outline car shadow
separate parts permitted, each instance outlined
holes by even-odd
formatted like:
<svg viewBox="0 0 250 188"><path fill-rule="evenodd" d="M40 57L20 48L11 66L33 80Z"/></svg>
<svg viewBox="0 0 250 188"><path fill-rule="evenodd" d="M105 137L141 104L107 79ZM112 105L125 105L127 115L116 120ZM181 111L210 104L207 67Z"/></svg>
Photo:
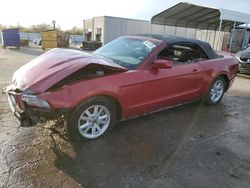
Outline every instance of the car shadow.
<svg viewBox="0 0 250 188"><path fill-rule="evenodd" d="M173 159L178 160L177 154L184 153L185 147L189 147L189 142L194 140L205 139L210 136L224 130L226 124L225 119L218 116L213 115L215 111L220 111L223 115L224 107L223 103L216 107L212 107L204 106L199 103L193 103L187 105L174 108L138 118L118 123L112 133L96 140L79 143L71 143L75 154L71 154L63 149L56 139L52 138L56 135L51 135L53 142L52 149L56 156L55 165L61 170L72 178L84 187L148 187L147 181L161 176L166 173L166 169ZM217 122L214 124L210 121ZM64 137L65 141L68 138Z"/></svg>

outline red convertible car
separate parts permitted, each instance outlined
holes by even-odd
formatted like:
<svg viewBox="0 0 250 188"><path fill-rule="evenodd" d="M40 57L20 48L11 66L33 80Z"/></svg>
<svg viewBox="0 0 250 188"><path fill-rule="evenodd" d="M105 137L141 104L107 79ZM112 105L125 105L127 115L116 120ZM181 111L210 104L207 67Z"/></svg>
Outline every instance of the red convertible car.
<svg viewBox="0 0 250 188"><path fill-rule="evenodd" d="M75 140L84 139L95 139L110 131L117 121L140 115L192 101L201 99L209 105L217 105L221 100L224 93L231 86L238 71L238 60L230 54L218 55L208 43L197 40L171 36L151 35L122 36L90 54L70 49L53 49L29 62L16 71L13 76L12 84L2 91L7 94L10 106L16 116L23 125L34 124L55 118L63 117L66 122L66 129L70 138Z"/></svg>

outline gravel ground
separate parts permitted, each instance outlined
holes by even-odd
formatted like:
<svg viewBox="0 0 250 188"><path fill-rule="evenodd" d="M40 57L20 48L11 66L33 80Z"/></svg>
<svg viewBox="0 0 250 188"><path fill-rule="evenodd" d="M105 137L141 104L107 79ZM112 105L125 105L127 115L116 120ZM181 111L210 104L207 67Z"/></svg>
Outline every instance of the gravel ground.
<svg viewBox="0 0 250 188"><path fill-rule="evenodd" d="M204 106L199 103L190 104L127 121L119 123L111 134L97 140L80 144L73 144L67 141L61 121L53 122L28 128L19 126L19 123L10 111L7 102L6 96L0 94L0 187L124 187L243 187L250 187L250 76L239 75L231 89L226 94L220 105L213 107ZM16 69L35 57L43 53L39 48L21 48L20 50L12 49L0 50L0 88L9 84L13 73Z"/></svg>

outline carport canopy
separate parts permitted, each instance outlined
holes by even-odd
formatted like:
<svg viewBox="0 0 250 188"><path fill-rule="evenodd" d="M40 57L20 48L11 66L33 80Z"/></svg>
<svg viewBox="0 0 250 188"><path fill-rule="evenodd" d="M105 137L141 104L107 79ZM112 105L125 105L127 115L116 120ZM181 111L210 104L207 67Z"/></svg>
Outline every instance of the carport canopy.
<svg viewBox="0 0 250 188"><path fill-rule="evenodd" d="M151 23L153 24L173 26L181 27L185 27L198 29L213 30L226 31L230 31L234 27L246 23L250 23L250 14L247 14L229 10L223 9L210 8L184 2L181 2L170 8L163 11L156 15L151 18Z"/></svg>

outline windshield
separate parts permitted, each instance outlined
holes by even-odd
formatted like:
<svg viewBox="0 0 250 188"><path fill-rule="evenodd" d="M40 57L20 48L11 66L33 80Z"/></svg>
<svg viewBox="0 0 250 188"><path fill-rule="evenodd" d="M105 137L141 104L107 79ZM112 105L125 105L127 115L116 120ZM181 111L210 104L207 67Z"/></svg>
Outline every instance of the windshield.
<svg viewBox="0 0 250 188"><path fill-rule="evenodd" d="M136 69L139 64L145 59L156 46L160 44L160 42L151 41L146 39L145 40L141 39L129 38L121 37L123 38L119 38L112 41L106 45L99 49L94 52L95 55L99 55L110 59L114 61L116 63L130 70L132 70Z"/></svg>

